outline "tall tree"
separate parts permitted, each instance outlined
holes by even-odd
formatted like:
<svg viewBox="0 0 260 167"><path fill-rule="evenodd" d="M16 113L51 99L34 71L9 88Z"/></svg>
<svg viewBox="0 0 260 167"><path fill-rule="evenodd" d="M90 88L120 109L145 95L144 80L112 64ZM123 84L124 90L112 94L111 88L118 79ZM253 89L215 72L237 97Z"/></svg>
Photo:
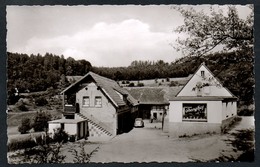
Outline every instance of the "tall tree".
<svg viewBox="0 0 260 167"><path fill-rule="evenodd" d="M174 7L184 18L184 24L176 28L175 32L184 34L185 38L178 38L177 41L178 44L173 47L178 51L182 51L184 55L191 56L191 55L200 56L210 52L214 50L218 46L222 46L224 50L241 50L252 48L254 39L253 34L253 6L248 6L251 10L250 15L245 19L239 18L237 8L233 5L227 6L227 13L224 13L221 9L216 12L213 7L210 8L210 12L211 13L207 14L202 11L198 11L193 8L181 7Z"/></svg>

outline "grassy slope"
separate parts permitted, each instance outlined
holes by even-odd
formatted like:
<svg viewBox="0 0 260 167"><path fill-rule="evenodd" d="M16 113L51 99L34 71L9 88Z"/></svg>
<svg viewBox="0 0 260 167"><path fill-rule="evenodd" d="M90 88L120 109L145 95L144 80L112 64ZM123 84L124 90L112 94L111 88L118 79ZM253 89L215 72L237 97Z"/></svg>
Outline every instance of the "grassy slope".
<svg viewBox="0 0 260 167"><path fill-rule="evenodd" d="M21 124L21 120L24 118L30 118L32 120L36 114L37 111L30 111L26 112L21 112L17 113L15 112L11 112L7 114L7 125L8 127L19 126ZM52 116L52 118L57 117L61 117L62 113L56 110L47 110L46 112L50 113Z"/></svg>

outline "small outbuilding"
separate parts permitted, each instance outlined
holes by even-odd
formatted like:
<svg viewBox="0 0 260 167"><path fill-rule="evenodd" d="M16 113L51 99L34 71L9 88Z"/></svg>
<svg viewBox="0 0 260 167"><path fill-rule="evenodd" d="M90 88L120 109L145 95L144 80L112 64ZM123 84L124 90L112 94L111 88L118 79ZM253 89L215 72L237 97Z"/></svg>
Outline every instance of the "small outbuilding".
<svg viewBox="0 0 260 167"><path fill-rule="evenodd" d="M169 122L165 124L166 128L169 132L170 136L173 137L190 136L195 134L210 133L220 133L222 129L230 124L237 114L237 98L226 88L220 82L206 66L203 62L198 69L184 87L175 95L169 97Z"/></svg>
<svg viewBox="0 0 260 167"><path fill-rule="evenodd" d="M165 114L168 112L169 104L169 102L166 97L166 94L168 90L164 90L167 88L157 87L135 87L133 88L128 88L128 92L137 100L139 105L138 112L138 117L145 119L151 119L151 121L162 122Z"/></svg>

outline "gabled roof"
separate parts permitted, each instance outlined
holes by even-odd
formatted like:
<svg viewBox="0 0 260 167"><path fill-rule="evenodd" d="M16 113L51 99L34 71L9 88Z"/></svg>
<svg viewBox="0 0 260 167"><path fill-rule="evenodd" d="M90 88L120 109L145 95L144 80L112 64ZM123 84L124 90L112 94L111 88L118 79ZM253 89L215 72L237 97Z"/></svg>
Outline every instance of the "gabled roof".
<svg viewBox="0 0 260 167"><path fill-rule="evenodd" d="M129 93L139 102L139 104L152 104L156 105L165 104L170 104L165 96L167 92L167 91L164 90L164 88L152 87L134 87L132 88L128 88Z"/></svg>
<svg viewBox="0 0 260 167"><path fill-rule="evenodd" d="M176 96L183 87L184 86L176 86L172 87L169 87L166 89L167 88L163 89L166 91L165 98L168 100L175 98Z"/></svg>
<svg viewBox="0 0 260 167"><path fill-rule="evenodd" d="M198 76L200 75L196 74L202 69L207 71L216 81L220 86L218 87L222 88L217 91L214 92L220 92L220 91L226 95L217 95L213 93L209 95L205 96L205 98L215 97L226 98L236 98L227 88L223 87L222 83L220 82L218 78L214 76L214 75L208 68L205 64L206 63L202 63L198 68L191 78L189 80L178 93L176 96L177 97L172 97L169 99L174 100L178 99L176 98L180 98L180 99L186 96L189 97L195 98L199 98L202 99L200 97L196 96L187 95L187 90L189 90L187 85L192 84L194 84L193 82L197 80L198 81ZM183 95L184 94L183 91L186 92L186 95ZM201 77L200 81L202 81L202 77L200 76ZM196 78L197 76L197 79L194 78ZM185 89L186 91L183 90ZM181 93L182 95L180 95ZM196 83L195 84L196 86Z"/></svg>
<svg viewBox="0 0 260 167"><path fill-rule="evenodd" d="M126 96L128 101L133 105L137 105L137 101L123 88L118 85L116 81L110 79L99 75L92 72L90 72L88 73L80 79L74 83L72 84L60 93L64 93L71 89L75 87L79 87L82 88L86 86L86 85L83 84L85 80L86 80L90 77L93 79L96 84L114 104L114 105L118 106L122 106L126 105L126 102L120 96L117 92L119 92L121 95Z"/></svg>

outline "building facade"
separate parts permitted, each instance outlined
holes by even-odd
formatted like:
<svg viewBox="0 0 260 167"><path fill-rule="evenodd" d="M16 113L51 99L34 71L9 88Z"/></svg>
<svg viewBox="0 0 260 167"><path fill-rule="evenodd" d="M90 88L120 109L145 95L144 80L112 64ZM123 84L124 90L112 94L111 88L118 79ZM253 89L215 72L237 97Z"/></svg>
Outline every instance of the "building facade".
<svg viewBox="0 0 260 167"><path fill-rule="evenodd" d="M51 121L49 123L49 133L54 133L55 128L59 127L63 128L68 134L77 136L79 140L81 138L86 138L95 140L104 139L115 136L115 135L129 131L133 126L137 111L138 107L138 103L126 90L121 87L114 81L110 79L103 77L92 72L90 72L79 80L71 85L62 92L63 98L63 102L64 110L62 119Z"/></svg>
<svg viewBox="0 0 260 167"><path fill-rule="evenodd" d="M184 87L179 91L176 96L170 98L169 100L170 104L168 117L169 121L167 129L172 137L188 136L197 134L206 133L220 133L223 128L228 125L231 121L237 114L237 99L227 88L223 87L219 80L215 78L212 72L202 63L201 65Z"/></svg>

